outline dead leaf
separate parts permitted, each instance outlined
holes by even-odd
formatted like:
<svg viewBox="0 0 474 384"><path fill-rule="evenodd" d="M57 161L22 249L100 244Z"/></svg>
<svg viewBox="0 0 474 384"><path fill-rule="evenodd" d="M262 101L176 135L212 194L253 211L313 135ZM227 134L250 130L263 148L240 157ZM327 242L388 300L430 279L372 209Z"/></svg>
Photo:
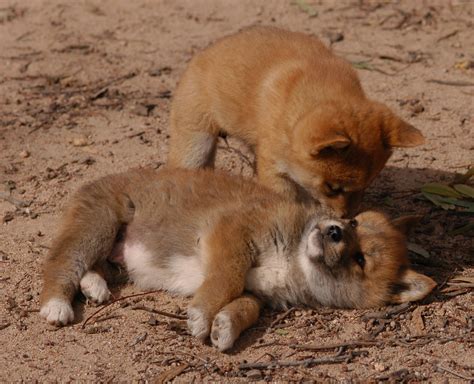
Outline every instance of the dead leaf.
<svg viewBox="0 0 474 384"><path fill-rule="evenodd" d="M424 307L417 307L412 313L412 318L409 327L411 332L413 336L420 336L424 334L424 330L425 326L424 321L422 316L423 308Z"/></svg>
<svg viewBox="0 0 474 384"><path fill-rule="evenodd" d="M430 255L428 251L423 248L419 245L414 243L408 242L407 244L408 250L422 256L427 259L430 258Z"/></svg>

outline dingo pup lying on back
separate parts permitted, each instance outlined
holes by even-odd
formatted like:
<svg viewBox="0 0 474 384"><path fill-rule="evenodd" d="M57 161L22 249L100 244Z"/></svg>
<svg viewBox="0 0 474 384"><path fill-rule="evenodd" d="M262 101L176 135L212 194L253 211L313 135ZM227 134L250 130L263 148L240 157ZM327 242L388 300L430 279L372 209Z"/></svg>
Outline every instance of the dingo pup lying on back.
<svg viewBox="0 0 474 384"><path fill-rule="evenodd" d="M51 324L64 325L75 320L71 302L79 289L90 299L99 303L108 300L110 293L101 271L109 261L124 265L131 279L142 289L162 289L193 297L188 309L188 325L192 334L201 339L211 336L212 343L222 351L230 348L241 332L257 320L262 301L276 307L302 304L310 306L321 305L351 308L362 308L421 299L429 293L435 285L432 279L409 269L405 236L397 227L404 227L408 220L391 223L380 213L366 212L349 221L334 218L319 207L308 207L282 197L248 180L206 170L192 171L167 169L159 171L137 170L105 177L84 186L72 197L44 268L44 286L41 298L41 315Z"/></svg>

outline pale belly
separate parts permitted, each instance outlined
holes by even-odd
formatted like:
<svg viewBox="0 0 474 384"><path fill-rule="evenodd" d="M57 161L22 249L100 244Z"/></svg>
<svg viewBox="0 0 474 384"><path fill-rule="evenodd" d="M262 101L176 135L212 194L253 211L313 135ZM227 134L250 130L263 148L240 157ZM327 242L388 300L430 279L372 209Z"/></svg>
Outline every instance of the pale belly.
<svg viewBox="0 0 474 384"><path fill-rule="evenodd" d="M132 281L138 286L143 289L163 289L173 293L189 296L195 293L204 280L204 268L201 258L197 255L188 256L182 255L173 255L167 258L167 262L157 262L157 258L160 257L157 253L148 249L142 244L138 242L130 243L125 242L123 250L123 262Z"/></svg>

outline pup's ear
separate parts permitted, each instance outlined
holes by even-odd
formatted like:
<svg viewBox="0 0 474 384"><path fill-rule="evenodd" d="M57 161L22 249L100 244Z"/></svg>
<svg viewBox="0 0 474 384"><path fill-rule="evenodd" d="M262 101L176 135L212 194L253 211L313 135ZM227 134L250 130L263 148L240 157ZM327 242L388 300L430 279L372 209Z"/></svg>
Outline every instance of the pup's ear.
<svg viewBox="0 0 474 384"><path fill-rule="evenodd" d="M397 293L395 293L392 299L392 303L401 303L420 300L429 294L434 288L437 285L435 281L430 278L411 269L407 269L404 273L399 283L400 289Z"/></svg>
<svg viewBox="0 0 474 384"><path fill-rule="evenodd" d="M340 133L330 132L324 132L320 131L317 136L312 138L313 142L312 148L311 155L315 156L323 152L330 150L342 150L348 147L351 143L350 138L345 135Z"/></svg>
<svg viewBox="0 0 474 384"><path fill-rule="evenodd" d="M423 144L425 141L424 137L420 131L392 113L386 111L383 121L383 136L385 145L389 147L414 147Z"/></svg>
<svg viewBox="0 0 474 384"><path fill-rule="evenodd" d="M392 223L399 231L406 235L420 222L423 217L424 216L418 215L406 215L408 216L403 216L393 220Z"/></svg>

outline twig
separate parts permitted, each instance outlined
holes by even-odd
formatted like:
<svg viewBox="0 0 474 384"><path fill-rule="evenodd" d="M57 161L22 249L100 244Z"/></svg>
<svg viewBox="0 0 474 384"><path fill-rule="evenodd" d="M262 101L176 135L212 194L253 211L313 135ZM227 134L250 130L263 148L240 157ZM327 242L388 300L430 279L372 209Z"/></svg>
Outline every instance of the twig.
<svg viewBox="0 0 474 384"><path fill-rule="evenodd" d="M437 369L441 370L463 379L468 381L469 382L473 381L474 380L474 376L469 377L457 372L444 367L440 365L436 365Z"/></svg>
<svg viewBox="0 0 474 384"><path fill-rule="evenodd" d="M218 146L218 149L221 149L231 153L234 153L242 159L254 172L255 174L255 162L254 162L247 156L241 151L239 149L231 147L227 141L223 139L227 146Z"/></svg>
<svg viewBox="0 0 474 384"><path fill-rule="evenodd" d="M270 329L274 327L286 318L293 312L297 309L294 307L293 307L289 309L282 314L278 316L277 317L270 325L269 327Z"/></svg>
<svg viewBox="0 0 474 384"><path fill-rule="evenodd" d="M473 82L463 81L449 81L434 79L429 79L425 81L429 83L434 83L443 85L456 86L461 87L470 86L474 86L474 84Z"/></svg>
<svg viewBox="0 0 474 384"><path fill-rule="evenodd" d="M320 319L316 315L315 319L318 323L319 324L328 332L330 331L330 328Z"/></svg>
<svg viewBox="0 0 474 384"><path fill-rule="evenodd" d="M139 136L141 136L147 132L143 131L138 131L140 132L133 133L127 136L127 138L133 138Z"/></svg>
<svg viewBox="0 0 474 384"><path fill-rule="evenodd" d="M143 305L137 304L130 309L135 310L141 310L168 317L181 320L186 320L187 318L186 316L178 315L159 310L153 308L147 307Z"/></svg>
<svg viewBox="0 0 474 384"><path fill-rule="evenodd" d="M409 373L408 369L404 368L397 370L386 374L381 376L376 377L376 380L379 381L389 380L392 379L392 380L396 378L400 379L401 378L406 378L406 377Z"/></svg>
<svg viewBox="0 0 474 384"><path fill-rule="evenodd" d="M363 315L362 318L363 320L376 319L386 319L391 317L391 316L399 314L405 312L409 310L412 304L410 303L405 303L395 306L389 307L385 310L376 312L370 312Z"/></svg>
<svg viewBox="0 0 474 384"><path fill-rule="evenodd" d="M257 349L270 346L284 346L287 344L280 343L276 341L270 341L272 342L263 343L258 345L252 346L252 349Z"/></svg>
<svg viewBox="0 0 474 384"><path fill-rule="evenodd" d="M290 349L291 348L302 350L321 351L334 349L339 348L358 347L379 345L381 341L373 340L355 340L353 341L348 341L339 343L335 343L323 345L311 344L294 344L290 345Z"/></svg>
<svg viewBox="0 0 474 384"><path fill-rule="evenodd" d="M83 329L84 329L88 322L93 318L99 313L101 312L112 305L120 301L122 301L131 298L144 296L161 292L161 290L152 290L154 291L150 291L131 295L122 297L114 300L100 308L87 318L86 319L83 323L81 327Z"/></svg>
<svg viewBox="0 0 474 384"><path fill-rule="evenodd" d="M10 326L12 324L10 323L6 322L8 323L0 324L0 330L2 330Z"/></svg>
<svg viewBox="0 0 474 384"><path fill-rule="evenodd" d="M439 42L449 38L459 33L459 30L455 30L451 32L445 35L444 35L437 39L437 42Z"/></svg>
<svg viewBox="0 0 474 384"><path fill-rule="evenodd" d="M351 360L356 356L362 355L367 353L367 351L361 351L357 352L352 352L348 354L342 355L327 356L318 358L312 358L296 361L281 361L277 360L269 362L245 363L240 364L239 367L240 370L256 369L273 369L281 367L286 367L303 366L307 367L315 365L328 364L335 364L347 362Z"/></svg>

